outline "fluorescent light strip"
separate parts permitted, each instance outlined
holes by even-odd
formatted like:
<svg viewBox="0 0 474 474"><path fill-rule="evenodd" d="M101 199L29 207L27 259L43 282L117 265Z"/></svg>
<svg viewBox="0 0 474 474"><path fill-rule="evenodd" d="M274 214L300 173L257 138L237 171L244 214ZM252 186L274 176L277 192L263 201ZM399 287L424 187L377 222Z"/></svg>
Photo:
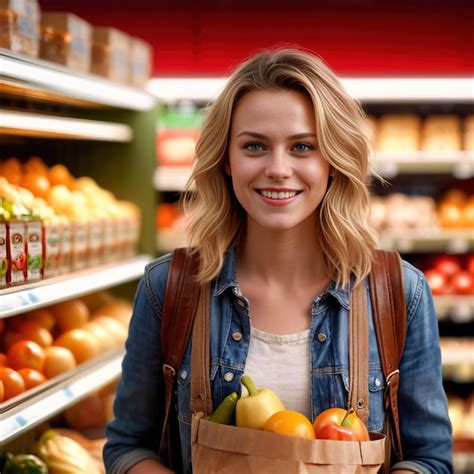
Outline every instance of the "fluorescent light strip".
<svg viewBox="0 0 474 474"><path fill-rule="evenodd" d="M115 84L99 77L92 77L82 76L71 71L62 71L47 67L42 64L38 65L17 59L8 57L2 54L0 58L0 76L8 77L44 87L55 92L101 104L136 110L148 110L154 107L156 100L148 93L139 91L127 86Z"/></svg>
<svg viewBox="0 0 474 474"><path fill-rule="evenodd" d="M356 99L367 102L384 101L408 101L412 102L433 101L474 102L474 78L387 78L342 78L342 83L349 93ZM172 102L180 99L203 100L214 100L227 82L227 78L153 78L148 83L147 90L159 99L165 102Z"/></svg>
<svg viewBox="0 0 474 474"><path fill-rule="evenodd" d="M132 140L133 136L132 129L127 125L87 120L64 117L49 116L19 112L0 111L0 128L40 132L47 134L62 134L69 135L73 138L84 139L94 139L102 141L121 142L128 142Z"/></svg>

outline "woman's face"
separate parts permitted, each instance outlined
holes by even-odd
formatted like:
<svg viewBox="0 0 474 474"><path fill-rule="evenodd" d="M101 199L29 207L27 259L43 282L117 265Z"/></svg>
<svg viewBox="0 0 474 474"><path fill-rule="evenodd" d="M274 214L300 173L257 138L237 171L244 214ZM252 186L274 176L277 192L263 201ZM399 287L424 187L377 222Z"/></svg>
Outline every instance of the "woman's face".
<svg viewBox="0 0 474 474"><path fill-rule="evenodd" d="M227 172L231 177L235 194L248 216L248 225L254 224L270 230L285 230L301 226L310 225L314 226L316 210L324 197L327 188L330 166L319 151L316 130L315 115L312 103L303 93L291 90L264 90L247 93L239 100L234 110L230 134L229 151L229 159L226 165Z"/></svg>

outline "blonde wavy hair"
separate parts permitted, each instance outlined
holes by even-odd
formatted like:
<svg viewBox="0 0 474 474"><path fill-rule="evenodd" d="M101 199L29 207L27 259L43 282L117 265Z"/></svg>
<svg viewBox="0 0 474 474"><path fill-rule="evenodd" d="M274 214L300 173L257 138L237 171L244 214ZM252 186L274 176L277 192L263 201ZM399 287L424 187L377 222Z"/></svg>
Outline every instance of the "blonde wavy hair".
<svg viewBox="0 0 474 474"><path fill-rule="evenodd" d="M198 281L202 283L208 282L218 275L222 267L226 250L245 236L246 214L234 195L230 178L225 171L232 116L237 102L246 93L259 90L297 90L309 97L314 106L319 147L323 155L332 167L334 175L319 209L319 237L321 247L324 251L324 262L328 275L341 286L348 286L352 276L357 284L369 273L374 250L377 244L376 232L369 226L369 192L367 184L371 174L370 161L372 150L372 140L366 117L360 105L345 91L336 75L320 58L299 49L287 48L262 51L242 63L231 75L224 89L209 108L197 145L192 175L186 186L182 203L188 219L189 244L200 254L200 270Z"/></svg>

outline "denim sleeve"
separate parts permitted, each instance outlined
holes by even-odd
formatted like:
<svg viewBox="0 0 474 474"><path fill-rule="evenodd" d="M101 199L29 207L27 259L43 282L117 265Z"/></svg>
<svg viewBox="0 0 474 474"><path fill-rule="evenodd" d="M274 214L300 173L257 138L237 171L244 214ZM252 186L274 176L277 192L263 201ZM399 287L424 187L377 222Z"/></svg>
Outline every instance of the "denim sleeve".
<svg viewBox="0 0 474 474"><path fill-rule="evenodd" d="M162 353L160 341L160 321L161 313L159 304L150 292L146 274L139 284L135 297L133 315L130 324L128 338L126 344L126 354L122 363L122 375L117 390L114 406L115 419L106 426L106 442L103 453L106 472L110 474L123 474L135 464L145 459L156 458L160 438L163 417L164 397L162 366Z"/></svg>
<svg viewBox="0 0 474 474"><path fill-rule="evenodd" d="M415 269L416 277L412 273L411 278L416 280L416 288L407 307L407 334L404 352L400 366L399 407L400 427L405 461L393 467L411 469L415 472L444 474L452 472L452 445L451 424L448 416L447 401L442 382L441 357L439 342L438 323L430 288L421 272Z"/></svg>

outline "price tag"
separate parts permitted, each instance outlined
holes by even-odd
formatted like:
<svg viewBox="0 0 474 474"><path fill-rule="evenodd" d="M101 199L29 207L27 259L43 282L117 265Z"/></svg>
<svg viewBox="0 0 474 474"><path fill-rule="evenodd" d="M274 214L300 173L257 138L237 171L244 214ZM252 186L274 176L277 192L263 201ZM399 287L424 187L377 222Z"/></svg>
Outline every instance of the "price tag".
<svg viewBox="0 0 474 474"><path fill-rule="evenodd" d="M27 420L20 415L17 415L15 418L15 422L17 423L19 427L22 427L26 425L27 424Z"/></svg>
<svg viewBox="0 0 474 474"><path fill-rule="evenodd" d="M453 168L453 176L458 179L468 179L472 177L474 169L474 165L471 160L466 159L460 161L456 163L455 164Z"/></svg>
<svg viewBox="0 0 474 474"><path fill-rule="evenodd" d="M399 166L397 162L393 160L383 160L378 162L377 170L381 176L388 178L392 178L398 175L399 173Z"/></svg>
<svg viewBox="0 0 474 474"><path fill-rule="evenodd" d="M469 251L469 243L468 239L462 238L455 238L450 240L447 244L447 248L448 252L459 254L465 253Z"/></svg>
<svg viewBox="0 0 474 474"><path fill-rule="evenodd" d="M63 392L67 399L72 400L75 398L74 392L68 387L67 387L63 389Z"/></svg>

